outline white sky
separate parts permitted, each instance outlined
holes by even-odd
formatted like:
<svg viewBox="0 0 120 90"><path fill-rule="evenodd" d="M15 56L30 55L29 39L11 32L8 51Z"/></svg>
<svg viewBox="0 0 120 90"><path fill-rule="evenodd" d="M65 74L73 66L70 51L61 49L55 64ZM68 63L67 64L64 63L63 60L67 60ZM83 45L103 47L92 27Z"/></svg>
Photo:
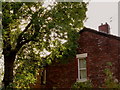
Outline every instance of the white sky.
<svg viewBox="0 0 120 90"><path fill-rule="evenodd" d="M111 30L110 28L111 34L116 35L118 35L118 1L120 0L103 0L105 1L101 0L91 0L89 3L88 7L87 16L88 18L86 22L85 21L85 26L92 29L98 30L98 26L102 24L100 23L105 23L107 22L110 26Z"/></svg>

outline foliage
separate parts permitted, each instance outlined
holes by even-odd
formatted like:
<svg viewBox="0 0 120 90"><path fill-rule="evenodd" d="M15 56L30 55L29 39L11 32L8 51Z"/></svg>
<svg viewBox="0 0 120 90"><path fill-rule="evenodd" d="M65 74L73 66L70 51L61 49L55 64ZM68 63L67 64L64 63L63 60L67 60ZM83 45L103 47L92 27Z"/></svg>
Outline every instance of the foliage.
<svg viewBox="0 0 120 90"><path fill-rule="evenodd" d="M86 17L86 12L87 10L86 5L88 4L81 2L62 2L56 3L55 1L54 5L50 5L47 7L43 7L43 3L41 2L35 3L37 2L3 2L2 5L2 10L3 15L2 19L3 27L3 31L2 36L3 34L3 40L4 44L3 45L4 55L9 55L13 50L16 54L16 58L14 64L15 69L14 70L14 76L15 74L14 81L14 87L28 87L30 83L34 83L36 79L35 78L38 69L44 66L44 65L52 63L52 61L63 61L74 56L75 56L76 52L77 44L77 40L79 35L78 32L83 26L83 22ZM49 54L44 55L47 51Z"/></svg>
<svg viewBox="0 0 120 90"><path fill-rule="evenodd" d="M103 87L106 88L120 88L120 84L119 84L117 79L113 76L113 74L109 68L106 68L104 72L106 76L105 81L104 79L104 83L102 89ZM109 66L112 66L112 63L110 62L106 64Z"/></svg>
<svg viewBox="0 0 120 90"><path fill-rule="evenodd" d="M76 89L77 88L81 89L92 88L93 87L90 80L89 80L85 82L76 82L72 87L72 89Z"/></svg>

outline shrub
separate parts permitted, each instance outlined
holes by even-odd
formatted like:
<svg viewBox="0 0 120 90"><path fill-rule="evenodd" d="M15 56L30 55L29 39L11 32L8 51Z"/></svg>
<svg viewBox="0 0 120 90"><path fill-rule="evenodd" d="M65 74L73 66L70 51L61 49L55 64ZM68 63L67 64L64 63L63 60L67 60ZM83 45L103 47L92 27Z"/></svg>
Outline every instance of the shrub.
<svg viewBox="0 0 120 90"><path fill-rule="evenodd" d="M93 87L91 82L90 81L89 79L88 81L84 82L76 82L72 87L73 89L78 88L84 89L85 88L92 88Z"/></svg>
<svg viewBox="0 0 120 90"><path fill-rule="evenodd" d="M105 88L120 88L120 84L119 84L117 79L113 76L113 73L109 70L111 69L105 69L105 71L106 76L103 86Z"/></svg>

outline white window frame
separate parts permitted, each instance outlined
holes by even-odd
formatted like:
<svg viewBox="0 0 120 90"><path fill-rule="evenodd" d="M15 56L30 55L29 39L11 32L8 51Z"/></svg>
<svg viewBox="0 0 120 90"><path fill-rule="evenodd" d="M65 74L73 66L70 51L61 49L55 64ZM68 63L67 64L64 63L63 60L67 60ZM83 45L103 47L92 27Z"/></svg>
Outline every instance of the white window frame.
<svg viewBox="0 0 120 90"><path fill-rule="evenodd" d="M80 64L79 63L80 59L86 59L87 57L87 53L82 53L84 54L77 54L76 57L78 61L78 77L77 81L79 82L83 82L87 81L87 78L82 78L81 80L80 75ZM87 68L83 68L86 69L86 76L87 74Z"/></svg>

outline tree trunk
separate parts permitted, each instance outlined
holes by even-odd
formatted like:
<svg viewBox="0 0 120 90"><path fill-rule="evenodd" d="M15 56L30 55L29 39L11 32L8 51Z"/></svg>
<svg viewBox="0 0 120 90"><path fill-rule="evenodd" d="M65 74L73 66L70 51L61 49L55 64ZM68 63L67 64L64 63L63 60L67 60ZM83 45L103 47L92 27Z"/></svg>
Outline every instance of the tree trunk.
<svg viewBox="0 0 120 90"><path fill-rule="evenodd" d="M15 58L16 54L11 51L5 55L4 56L4 77L3 81L5 89L10 83L14 82L13 81L13 71Z"/></svg>

